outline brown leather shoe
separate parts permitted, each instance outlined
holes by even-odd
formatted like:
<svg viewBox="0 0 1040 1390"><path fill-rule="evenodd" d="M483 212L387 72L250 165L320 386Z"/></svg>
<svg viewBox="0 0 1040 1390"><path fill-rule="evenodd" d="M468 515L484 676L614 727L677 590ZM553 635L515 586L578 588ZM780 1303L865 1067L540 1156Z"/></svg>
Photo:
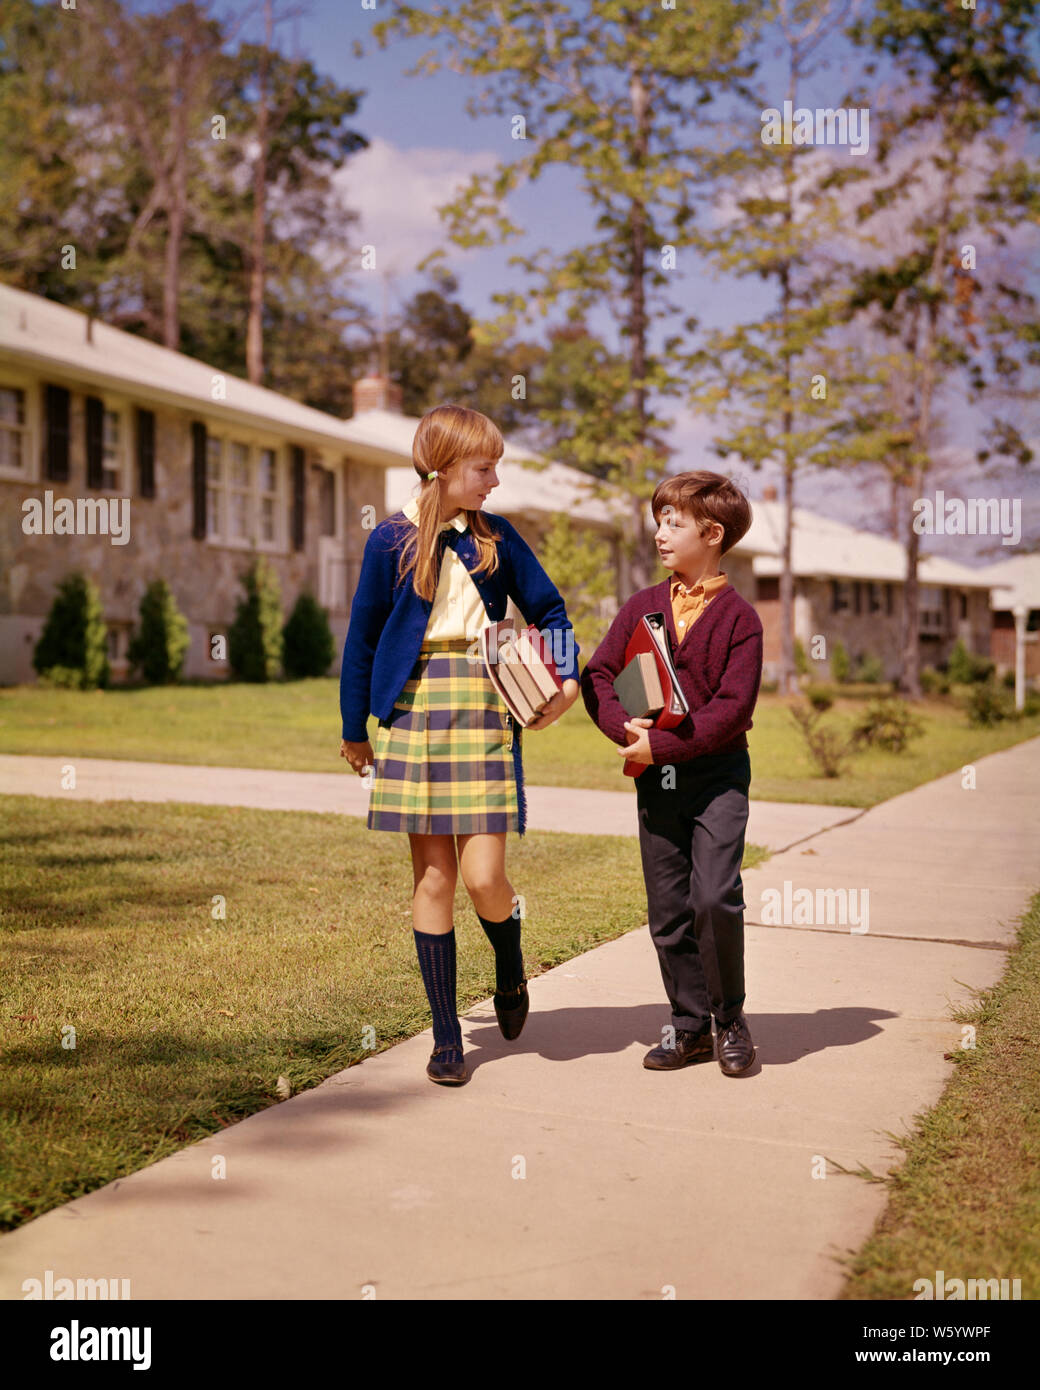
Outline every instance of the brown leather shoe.
<svg viewBox="0 0 1040 1390"><path fill-rule="evenodd" d="M727 1025L721 1026L716 1023L720 1069L727 1075L738 1075L750 1068L755 1059L755 1048L747 1024L745 1016L741 1013Z"/></svg>
<svg viewBox="0 0 1040 1390"><path fill-rule="evenodd" d="M521 1034L529 1009L528 983L525 978L516 990L500 994L496 989L493 999L496 1015L501 1033L508 1040L514 1040Z"/></svg>
<svg viewBox="0 0 1040 1390"><path fill-rule="evenodd" d="M676 1031L674 1048L667 1048L662 1045L655 1047L644 1056L643 1063L645 1068L668 1070L677 1069L693 1063L712 1060L714 1056L714 1043L710 1026L700 1034L682 1030Z"/></svg>
<svg viewBox="0 0 1040 1390"><path fill-rule="evenodd" d="M434 1048L426 1069L428 1077L439 1084L456 1085L464 1084L469 1078L464 1062L447 1061L440 1059L440 1055L457 1049L447 1046Z"/></svg>

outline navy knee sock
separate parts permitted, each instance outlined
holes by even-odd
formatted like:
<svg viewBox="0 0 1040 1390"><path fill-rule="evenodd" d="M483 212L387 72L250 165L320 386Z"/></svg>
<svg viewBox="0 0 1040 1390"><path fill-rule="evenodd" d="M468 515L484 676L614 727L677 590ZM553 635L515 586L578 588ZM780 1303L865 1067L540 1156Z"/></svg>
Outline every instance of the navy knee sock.
<svg viewBox="0 0 1040 1390"><path fill-rule="evenodd" d="M454 928L447 934L433 934L420 932L412 928L422 976L433 1015L434 1047L451 1047L454 1051L444 1054L440 1060L463 1062L461 1029L457 1014L456 977L456 942Z"/></svg>
<svg viewBox="0 0 1040 1390"><path fill-rule="evenodd" d="M478 919L495 952L496 974L496 990L500 993L515 991L523 981L524 975L521 948L521 920L511 915L497 924L489 921L478 915Z"/></svg>

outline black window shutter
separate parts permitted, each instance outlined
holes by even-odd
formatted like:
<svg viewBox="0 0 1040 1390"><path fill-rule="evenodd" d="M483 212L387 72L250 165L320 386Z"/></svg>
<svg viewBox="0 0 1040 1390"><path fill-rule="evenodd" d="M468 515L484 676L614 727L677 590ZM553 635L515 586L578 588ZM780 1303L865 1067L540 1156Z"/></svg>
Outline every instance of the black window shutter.
<svg viewBox="0 0 1040 1390"><path fill-rule="evenodd" d="M47 384L45 398L46 424L45 466L47 479L55 481L67 481L69 476L69 439L70 393L66 388Z"/></svg>
<svg viewBox="0 0 1040 1390"><path fill-rule="evenodd" d="M889 582L886 586L886 608L887 614L891 616L894 610L893 595L893 585Z"/></svg>
<svg viewBox="0 0 1040 1390"><path fill-rule="evenodd" d="M99 490L103 485L103 403L99 398L89 395L86 399L86 436L87 486Z"/></svg>
<svg viewBox="0 0 1040 1390"><path fill-rule="evenodd" d="M206 468L207 434L205 423L198 421L192 421L193 500L193 538L198 539L205 539L207 532L206 501Z"/></svg>
<svg viewBox="0 0 1040 1390"><path fill-rule="evenodd" d="M862 598L862 586L859 580L854 581L853 591L854 599L854 611L858 616L861 612Z"/></svg>
<svg viewBox="0 0 1040 1390"><path fill-rule="evenodd" d="M304 448L297 446L291 446L292 462L292 532L293 548L298 551L304 549L305 535L305 491Z"/></svg>
<svg viewBox="0 0 1040 1390"><path fill-rule="evenodd" d="M839 596L840 592L839 587L839 581L831 579L832 601L832 612L837 613L840 609L841 605Z"/></svg>
<svg viewBox="0 0 1040 1390"><path fill-rule="evenodd" d="M155 436L155 417L154 412L139 407L136 413L137 421L138 490L141 497L154 498L155 494L154 465Z"/></svg>

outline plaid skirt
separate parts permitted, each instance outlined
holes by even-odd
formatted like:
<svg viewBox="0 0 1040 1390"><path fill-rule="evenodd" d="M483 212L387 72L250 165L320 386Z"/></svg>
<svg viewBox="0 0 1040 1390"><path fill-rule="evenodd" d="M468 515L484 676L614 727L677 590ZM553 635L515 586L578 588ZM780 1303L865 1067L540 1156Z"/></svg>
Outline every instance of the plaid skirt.
<svg viewBox="0 0 1040 1390"><path fill-rule="evenodd" d="M426 641L388 720L380 720L373 744L375 762L367 824L371 829L430 834L500 833L514 830L523 836L525 816L521 754L521 734L480 661L469 659L470 641Z"/></svg>

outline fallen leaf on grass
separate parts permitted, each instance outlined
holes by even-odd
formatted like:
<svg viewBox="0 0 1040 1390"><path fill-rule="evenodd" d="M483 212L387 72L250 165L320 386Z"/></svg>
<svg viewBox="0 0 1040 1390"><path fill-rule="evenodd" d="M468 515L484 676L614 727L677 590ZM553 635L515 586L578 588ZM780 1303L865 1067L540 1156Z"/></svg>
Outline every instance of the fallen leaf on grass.
<svg viewBox="0 0 1040 1390"><path fill-rule="evenodd" d="M224 1015L230 1017L234 1017L234 1011L229 1010L225 1009L219 1009L215 1011L219 1014Z"/></svg>

